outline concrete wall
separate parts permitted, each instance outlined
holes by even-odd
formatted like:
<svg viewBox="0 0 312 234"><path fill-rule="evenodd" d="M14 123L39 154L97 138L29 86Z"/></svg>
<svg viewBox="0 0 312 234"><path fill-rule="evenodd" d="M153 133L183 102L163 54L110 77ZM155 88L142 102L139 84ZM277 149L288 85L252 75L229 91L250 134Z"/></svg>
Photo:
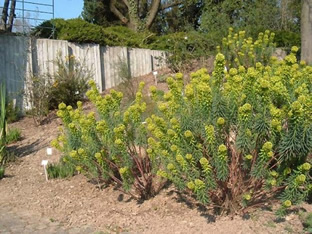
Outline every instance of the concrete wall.
<svg viewBox="0 0 312 234"><path fill-rule="evenodd" d="M114 87L123 81L119 75L118 68L121 62L127 64L129 71L133 77L145 75L155 70L165 67L165 53L162 51L157 51L146 49L132 49L124 47L105 47L95 44L77 44L62 40L38 39L16 36L0 35L0 81L5 81L9 92L13 98L17 98L20 105L25 106L23 103L22 93L26 88L27 80L33 75L53 75L57 70L57 66L54 62L60 53L64 59L67 56L74 55L83 66L91 71L95 81L100 91Z"/></svg>

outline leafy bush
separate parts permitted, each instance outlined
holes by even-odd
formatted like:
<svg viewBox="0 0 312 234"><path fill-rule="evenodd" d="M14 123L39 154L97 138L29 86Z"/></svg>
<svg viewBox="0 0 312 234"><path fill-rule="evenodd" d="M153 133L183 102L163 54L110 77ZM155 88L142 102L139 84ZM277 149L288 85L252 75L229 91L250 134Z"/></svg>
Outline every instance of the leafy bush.
<svg viewBox="0 0 312 234"><path fill-rule="evenodd" d="M297 63L295 54L299 48L293 47L291 53L282 61L278 61L275 57L267 61L266 56L255 57L255 61L241 60L235 61L236 52L235 48L240 42L238 37L227 56L218 53L215 60L215 66L212 76L208 74L206 69L202 69L192 74L190 84L184 85L182 74L177 74L175 78L168 78L167 82L170 90L160 100L154 97L158 104L159 114L152 116L146 120L147 128L151 135L148 140L149 149L146 150L153 162L161 165L158 175L172 181L178 189L188 191L204 204L210 204L225 213L238 213L272 200L279 198L283 204L277 213L282 216L288 207L306 200L312 188L310 175L311 165L308 161L308 156L312 149L312 94L312 67L306 66L304 62ZM266 43L259 48L247 38L247 44L254 48L254 53L247 54L252 57L267 48ZM230 68L228 72L223 69L226 63ZM263 36L270 41L268 32ZM156 88L152 87L151 92L156 94ZM266 66L256 60L266 62Z"/></svg>
<svg viewBox="0 0 312 234"><path fill-rule="evenodd" d="M30 108L26 113L33 117L34 121L37 125L40 125L49 112L49 93L51 89L51 77L46 75L36 75L38 76L33 76L28 79L27 82L25 94L28 104Z"/></svg>
<svg viewBox="0 0 312 234"><path fill-rule="evenodd" d="M54 83L50 87L48 94L49 109L57 109L59 103L63 102L76 108L77 101L83 100L84 95L88 88L88 80L92 79L92 74L89 70L84 67L84 64L79 61L73 55L65 57L65 61L61 56L61 54L59 54L58 58L54 61L57 67L57 72L51 76Z"/></svg>
<svg viewBox="0 0 312 234"><path fill-rule="evenodd" d="M37 36L46 38L50 38L52 34L53 26L54 24L55 32L55 38L62 40L66 40L79 43L96 43L105 46L121 46L138 47L142 47L142 43L145 41L146 35L143 33L136 33L126 27L119 26L109 27L105 28L101 26L89 23L88 22L78 18L79 19L71 19L67 20L61 19L55 19L43 22L42 24L33 31L33 34Z"/></svg>
<svg viewBox="0 0 312 234"><path fill-rule="evenodd" d="M301 45L301 37L299 32L283 31L275 31L275 38L274 42L275 42L277 47L282 47L291 48L291 47L296 45L299 46Z"/></svg>
<svg viewBox="0 0 312 234"><path fill-rule="evenodd" d="M16 128L12 128L14 129L9 129L9 130L6 136L6 144L8 144L16 142L19 140L20 140L21 136L21 132L20 129Z"/></svg>
<svg viewBox="0 0 312 234"><path fill-rule="evenodd" d="M74 176L76 172L76 168L73 165L64 163L65 162L62 162L54 164L49 164L47 168L48 178L52 179L61 178L65 178Z"/></svg>
<svg viewBox="0 0 312 234"><path fill-rule="evenodd" d="M140 83L139 89L133 104L124 111L121 110L122 93L111 90L109 94L104 97L101 96L96 87L95 83L90 81L91 89L87 93L88 98L95 105L100 119L96 120L94 111L84 115L82 108L82 103L78 102L78 109L74 110L71 106L66 106L63 102L59 106L58 116L63 120L65 127L62 134L57 139L52 142L52 145L64 153L64 162L75 166L77 170L92 179L105 184L113 182L121 186L123 191L138 199L146 199L155 194L157 190L154 179L155 175L152 170L152 166L149 158L146 153L147 141L146 131L143 122L142 115L146 108L146 104L142 100L142 90L145 83Z"/></svg>

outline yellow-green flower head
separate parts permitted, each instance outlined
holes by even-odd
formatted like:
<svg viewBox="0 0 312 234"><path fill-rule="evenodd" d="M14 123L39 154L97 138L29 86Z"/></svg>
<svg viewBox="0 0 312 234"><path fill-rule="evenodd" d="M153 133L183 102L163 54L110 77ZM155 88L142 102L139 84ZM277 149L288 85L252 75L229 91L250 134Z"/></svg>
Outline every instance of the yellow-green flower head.
<svg viewBox="0 0 312 234"><path fill-rule="evenodd" d="M74 129L75 128L75 124L73 123L69 123L68 127L71 129Z"/></svg>
<svg viewBox="0 0 312 234"><path fill-rule="evenodd" d="M270 175L274 177L278 177L278 173L274 170L273 169L270 173Z"/></svg>
<svg viewBox="0 0 312 234"><path fill-rule="evenodd" d="M141 81L139 84L139 89L143 89L145 85L145 82Z"/></svg>
<svg viewBox="0 0 312 234"><path fill-rule="evenodd" d="M284 169L283 174L286 175L287 175L291 173L291 168L288 167Z"/></svg>
<svg viewBox="0 0 312 234"><path fill-rule="evenodd" d="M253 156L250 154L246 155L244 158L247 160L252 160Z"/></svg>
<svg viewBox="0 0 312 234"><path fill-rule="evenodd" d="M291 49L292 54L293 53L297 53L299 49L297 46L293 46Z"/></svg>
<svg viewBox="0 0 312 234"><path fill-rule="evenodd" d="M97 85L96 84L94 80L93 80L91 80L87 83L91 86Z"/></svg>
<svg viewBox="0 0 312 234"><path fill-rule="evenodd" d="M272 186L276 186L276 179L272 179L271 181L270 179L270 185Z"/></svg>
<svg viewBox="0 0 312 234"><path fill-rule="evenodd" d="M151 145L152 145L156 144L156 142L154 138L150 137L148 139L148 144Z"/></svg>
<svg viewBox="0 0 312 234"><path fill-rule="evenodd" d="M219 53L216 55L216 62L223 62L225 60L225 56L223 54Z"/></svg>
<svg viewBox="0 0 312 234"><path fill-rule="evenodd" d="M146 150L147 154L152 154L153 152L154 151L150 148L149 148Z"/></svg>
<svg viewBox="0 0 312 234"><path fill-rule="evenodd" d="M193 136L192 132L189 130L188 130L184 132L184 136L187 138L192 138Z"/></svg>
<svg viewBox="0 0 312 234"><path fill-rule="evenodd" d="M65 117L64 116L64 111L60 110L57 111L57 116L61 118Z"/></svg>
<svg viewBox="0 0 312 234"><path fill-rule="evenodd" d="M142 92L137 92L136 95L136 99L140 99L138 100L142 99L143 95Z"/></svg>
<svg viewBox="0 0 312 234"><path fill-rule="evenodd" d="M118 138L118 139L115 140L115 144L120 146L121 145L123 144L122 140Z"/></svg>
<svg viewBox="0 0 312 234"><path fill-rule="evenodd" d="M77 151L73 150L69 153L70 158L71 157L74 158L78 156Z"/></svg>
<svg viewBox="0 0 312 234"><path fill-rule="evenodd" d="M251 195L248 193L249 194L244 194L243 197L244 200L249 201L251 199Z"/></svg>
<svg viewBox="0 0 312 234"><path fill-rule="evenodd" d="M57 139L55 139L51 141L51 146L57 148L59 145L59 143Z"/></svg>
<svg viewBox="0 0 312 234"><path fill-rule="evenodd" d="M291 207L292 206L292 202L289 200L285 200L287 201L284 201L283 205L287 208Z"/></svg>
<svg viewBox="0 0 312 234"><path fill-rule="evenodd" d="M77 102L77 107L80 108L82 108L82 102L80 101Z"/></svg>
<svg viewBox="0 0 312 234"><path fill-rule="evenodd" d="M85 153L85 150L83 148L79 148L78 150L78 154L81 155Z"/></svg>
<svg viewBox="0 0 312 234"><path fill-rule="evenodd" d="M218 152L223 153L227 152L227 147L223 144L221 144L218 148Z"/></svg>
<svg viewBox="0 0 312 234"><path fill-rule="evenodd" d="M296 177L296 182L300 184L304 183L306 179L306 176L303 174L300 175Z"/></svg>
<svg viewBox="0 0 312 234"><path fill-rule="evenodd" d="M87 118L90 119L95 120L95 112L92 111L88 113Z"/></svg>
<svg viewBox="0 0 312 234"><path fill-rule="evenodd" d="M186 154L186 156L185 156L187 160L192 160L193 157L192 154Z"/></svg>
<svg viewBox="0 0 312 234"><path fill-rule="evenodd" d="M176 152L178 149L179 148L175 145L171 145L170 149L171 149L172 152Z"/></svg>
<svg viewBox="0 0 312 234"><path fill-rule="evenodd" d="M311 168L311 164L307 162L305 163L300 167L304 170L307 171L309 171Z"/></svg>
<svg viewBox="0 0 312 234"><path fill-rule="evenodd" d="M153 85L149 87L149 91L152 93L156 93L157 91L157 90L156 86L153 86Z"/></svg>
<svg viewBox="0 0 312 234"><path fill-rule="evenodd" d="M220 116L217 120L217 124L220 125L220 126L225 124L225 119L221 117Z"/></svg>
<svg viewBox="0 0 312 234"><path fill-rule="evenodd" d="M164 171L162 170L158 170L157 173L157 175L161 177L166 178L168 177L168 174Z"/></svg>
<svg viewBox="0 0 312 234"><path fill-rule="evenodd" d="M176 79L180 80L183 79L183 74L182 73L178 73L175 75Z"/></svg>
<svg viewBox="0 0 312 234"><path fill-rule="evenodd" d="M268 157L271 158L275 155L274 154L273 151L269 151L267 154Z"/></svg>
<svg viewBox="0 0 312 234"><path fill-rule="evenodd" d="M195 179L194 183L195 181L195 186L200 188L205 187L205 185L203 181L199 179Z"/></svg>
<svg viewBox="0 0 312 234"><path fill-rule="evenodd" d="M206 158L202 157L200 160L200 164L202 165L206 165L210 163L209 162Z"/></svg>
<svg viewBox="0 0 312 234"><path fill-rule="evenodd" d="M102 157L101 153L97 152L96 154L95 152L95 158L99 160L99 159L103 158Z"/></svg>
<svg viewBox="0 0 312 234"><path fill-rule="evenodd" d="M174 130L170 129L168 129L167 132L167 134L171 137L175 136L176 134Z"/></svg>
<svg viewBox="0 0 312 234"><path fill-rule="evenodd" d="M69 107L68 105L66 109L69 111L73 110L73 107L69 105Z"/></svg>
<svg viewBox="0 0 312 234"><path fill-rule="evenodd" d="M175 169L175 168L174 164L170 163L167 165L167 169L171 171Z"/></svg>
<svg viewBox="0 0 312 234"><path fill-rule="evenodd" d="M174 79L172 77L168 77L166 81L167 81L168 85L172 85L174 83Z"/></svg>
<svg viewBox="0 0 312 234"><path fill-rule="evenodd" d="M76 170L79 172L82 171L82 167L80 166L76 166Z"/></svg>
<svg viewBox="0 0 312 234"><path fill-rule="evenodd" d="M244 105L239 108L241 112L250 112L252 110L252 106L248 103L245 103Z"/></svg>
<svg viewBox="0 0 312 234"><path fill-rule="evenodd" d="M173 125L177 125L179 123L177 119L176 118L172 118L171 120L170 118L170 123Z"/></svg>
<svg viewBox="0 0 312 234"><path fill-rule="evenodd" d="M119 173L122 175L126 174L128 170L128 167L123 167L119 169Z"/></svg>
<svg viewBox="0 0 312 234"><path fill-rule="evenodd" d="M233 76L237 75L238 72L236 68L231 68L229 71L229 73L232 77Z"/></svg>
<svg viewBox="0 0 312 234"><path fill-rule="evenodd" d="M195 185L194 182L191 181L187 183L187 187L191 190L194 190L195 189Z"/></svg>
<svg viewBox="0 0 312 234"><path fill-rule="evenodd" d="M269 142L264 143L263 147L261 148L266 151L267 151L267 152L272 150L273 146L273 144L272 143L268 141Z"/></svg>
<svg viewBox="0 0 312 234"><path fill-rule="evenodd" d="M59 110L65 110L66 108L66 104L62 102L62 103L59 104L58 107Z"/></svg>
<svg viewBox="0 0 312 234"><path fill-rule="evenodd" d="M163 103L159 103L158 105L158 109L163 112L167 110L167 104Z"/></svg>

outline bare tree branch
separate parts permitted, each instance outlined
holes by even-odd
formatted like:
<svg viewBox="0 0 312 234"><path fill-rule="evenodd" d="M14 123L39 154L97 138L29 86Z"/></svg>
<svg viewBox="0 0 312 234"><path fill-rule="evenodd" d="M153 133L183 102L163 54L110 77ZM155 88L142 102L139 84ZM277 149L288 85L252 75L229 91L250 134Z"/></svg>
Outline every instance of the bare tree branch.
<svg viewBox="0 0 312 234"><path fill-rule="evenodd" d="M120 19L122 23L126 24L130 21L116 8L115 3L116 5L116 0L111 0L110 3L110 9L113 13L114 14Z"/></svg>
<svg viewBox="0 0 312 234"><path fill-rule="evenodd" d="M146 28L149 29L153 22L154 21L159 9L161 0L153 0L152 3L151 7L147 15L146 24Z"/></svg>
<svg viewBox="0 0 312 234"><path fill-rule="evenodd" d="M129 10L129 4L128 0L123 0L123 1Z"/></svg>
<svg viewBox="0 0 312 234"><path fill-rule="evenodd" d="M11 0L11 6L9 19L8 23L8 27L7 31L12 32L14 22L15 14L16 0Z"/></svg>

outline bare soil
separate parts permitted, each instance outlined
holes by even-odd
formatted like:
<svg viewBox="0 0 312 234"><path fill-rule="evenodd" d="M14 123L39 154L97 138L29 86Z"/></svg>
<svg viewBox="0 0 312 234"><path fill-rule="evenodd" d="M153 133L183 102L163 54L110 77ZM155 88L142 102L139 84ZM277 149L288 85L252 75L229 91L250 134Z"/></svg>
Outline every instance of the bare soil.
<svg viewBox="0 0 312 234"><path fill-rule="evenodd" d="M47 159L51 162L57 162L61 156L55 149L52 156L46 156L46 149L51 141L57 136L61 121L52 114L43 126L36 126L32 118L27 117L9 126L19 128L22 132L22 140L9 146L9 150L17 155L17 160L9 164L6 170L6 177L0 181L0 206L12 207L18 213L28 212L61 223L66 227L80 227L89 226L107 233L123 232L138 233L304 233L302 225L295 211L282 220L277 222L273 211L260 209L244 217L237 216L233 217L225 217L215 216L212 211L186 200L171 186L162 190L157 196L142 203L136 201L118 191L113 186L101 190L91 183L81 174L68 179L59 179L46 181L41 161ZM301 209L312 212L312 205L304 204Z"/></svg>

